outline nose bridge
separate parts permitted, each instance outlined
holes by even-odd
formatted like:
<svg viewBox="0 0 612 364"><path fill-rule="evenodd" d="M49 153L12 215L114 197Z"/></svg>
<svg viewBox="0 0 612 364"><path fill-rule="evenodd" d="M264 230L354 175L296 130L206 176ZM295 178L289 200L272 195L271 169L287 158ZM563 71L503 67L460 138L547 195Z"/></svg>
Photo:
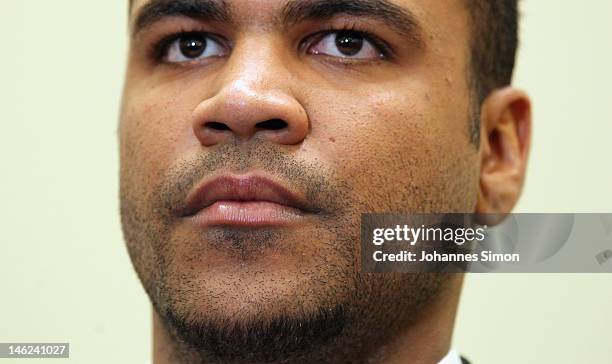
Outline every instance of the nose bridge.
<svg viewBox="0 0 612 364"><path fill-rule="evenodd" d="M290 76L275 49L273 41L268 40L263 36L255 36L243 42L240 48L236 48L230 59L224 78L224 86L218 95L222 102L226 103L229 111L238 113L245 112L253 112L252 108L261 109L266 106L270 107L276 104L291 102L293 97L288 81Z"/></svg>
<svg viewBox="0 0 612 364"><path fill-rule="evenodd" d="M213 145L231 137L243 139L249 139L259 132L276 142L286 144L296 144L304 139L308 130L308 119L302 105L292 93L290 75L272 43L257 37L235 49L220 74L222 86L217 94L201 103L194 112L194 131L204 145Z"/></svg>
<svg viewBox="0 0 612 364"><path fill-rule="evenodd" d="M289 73L283 60L280 42L271 35L264 33L255 32L244 37L241 43L234 49L230 58L225 76L228 81L233 81L240 80L245 84L255 88L264 86L265 83L272 83L281 87L282 75L287 76Z"/></svg>

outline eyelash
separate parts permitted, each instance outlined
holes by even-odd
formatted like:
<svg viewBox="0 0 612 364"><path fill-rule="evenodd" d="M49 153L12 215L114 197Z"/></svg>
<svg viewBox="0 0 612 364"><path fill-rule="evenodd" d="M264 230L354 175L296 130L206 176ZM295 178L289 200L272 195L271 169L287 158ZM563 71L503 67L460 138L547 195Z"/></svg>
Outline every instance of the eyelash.
<svg viewBox="0 0 612 364"><path fill-rule="evenodd" d="M393 60L395 55L391 46L377 36L373 34L353 23L338 27L330 26L324 29L306 37L300 44L300 50L303 51L313 45L313 43L320 40L325 36L331 33L336 33L344 31L351 31L359 34L366 40L370 42L381 51L383 57L382 60L385 61ZM346 61L355 62L355 60L348 59Z"/></svg>
<svg viewBox="0 0 612 364"><path fill-rule="evenodd" d="M176 40L186 36L195 35L204 35L213 39L217 41L222 44L230 44L224 37L206 31L193 29L189 30L185 29L178 32L168 35L153 43L150 53L152 58L155 62L162 63L165 55L168 51L171 44Z"/></svg>
<svg viewBox="0 0 612 364"><path fill-rule="evenodd" d="M318 41L328 34L346 31L352 31L358 33L366 40L370 42L381 51L383 61L393 60L394 56L394 51L387 43L375 35L361 28L355 24L350 24L338 27L330 26L322 30L309 35L299 43L299 50L304 51ZM223 37L216 34L201 30L191 29L192 30L185 29L168 35L153 43L150 51L151 57L156 63L162 63L165 55L173 42L183 37L196 34L199 35L204 35L213 39L222 44L231 44L228 40ZM355 60L351 60L353 63Z"/></svg>

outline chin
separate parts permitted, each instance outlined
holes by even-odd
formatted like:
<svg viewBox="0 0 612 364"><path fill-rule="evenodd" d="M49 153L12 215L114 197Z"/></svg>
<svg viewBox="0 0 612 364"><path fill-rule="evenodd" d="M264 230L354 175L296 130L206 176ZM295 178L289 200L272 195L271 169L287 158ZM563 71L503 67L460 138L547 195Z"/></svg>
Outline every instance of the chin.
<svg viewBox="0 0 612 364"><path fill-rule="evenodd" d="M201 249L186 249L169 262L160 287L162 309L172 309L177 316L197 318L198 320L239 324L256 320L273 320L277 317L309 317L322 309L327 310L346 300L354 283L354 263L337 254L336 250L325 248L325 244L315 241L294 241L291 246L273 243L264 247L243 250L230 246L220 248L208 242L194 245Z"/></svg>

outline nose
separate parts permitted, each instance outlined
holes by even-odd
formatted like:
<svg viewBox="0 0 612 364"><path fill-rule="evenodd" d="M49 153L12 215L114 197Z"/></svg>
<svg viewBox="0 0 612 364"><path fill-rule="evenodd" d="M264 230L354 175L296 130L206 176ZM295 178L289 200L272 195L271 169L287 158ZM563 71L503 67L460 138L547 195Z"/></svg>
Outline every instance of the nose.
<svg viewBox="0 0 612 364"><path fill-rule="evenodd" d="M246 141L258 135L272 142L285 145L293 145L301 143L306 137L309 131L309 122L307 114L301 103L288 92L282 84L278 82L278 75L269 75L259 67L257 69L243 70L235 73L235 77L229 82L214 96L201 102L193 112L193 129L196 136L203 146L212 146L234 140Z"/></svg>

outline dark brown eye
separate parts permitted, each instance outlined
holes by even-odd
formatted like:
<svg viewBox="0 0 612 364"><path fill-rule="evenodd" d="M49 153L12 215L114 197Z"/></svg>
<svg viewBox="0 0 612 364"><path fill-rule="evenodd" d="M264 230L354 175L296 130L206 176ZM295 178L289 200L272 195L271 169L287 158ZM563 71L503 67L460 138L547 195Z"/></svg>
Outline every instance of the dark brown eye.
<svg viewBox="0 0 612 364"><path fill-rule="evenodd" d="M179 43L179 47L181 52L184 57L189 58L197 58L201 56L205 52L207 45L206 38L199 36L187 36L180 39Z"/></svg>
<svg viewBox="0 0 612 364"><path fill-rule="evenodd" d="M168 63L186 63L193 62L209 58L226 57L229 53L229 49L225 46L221 40L206 33L186 33L178 36L171 41L165 48L163 52L163 60Z"/></svg>
<svg viewBox="0 0 612 364"><path fill-rule="evenodd" d="M340 52L344 55L349 56L353 56L357 54L362 50L364 43L364 37L360 33L352 31L341 31L336 34L336 46Z"/></svg>
<svg viewBox="0 0 612 364"><path fill-rule="evenodd" d="M311 44L307 51L308 54L317 55L323 55L340 59L348 59L364 61L371 60L381 60L387 58L382 48L365 33L353 30L340 30L326 33L319 37L317 41Z"/></svg>

